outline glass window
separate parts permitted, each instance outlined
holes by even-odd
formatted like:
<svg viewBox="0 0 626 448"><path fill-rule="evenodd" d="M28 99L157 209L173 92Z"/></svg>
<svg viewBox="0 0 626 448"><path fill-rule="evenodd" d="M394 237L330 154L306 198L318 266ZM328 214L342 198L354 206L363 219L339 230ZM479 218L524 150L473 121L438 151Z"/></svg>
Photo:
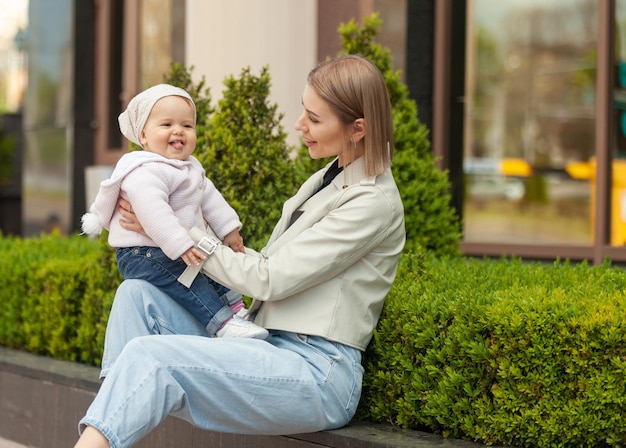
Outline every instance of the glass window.
<svg viewBox="0 0 626 448"><path fill-rule="evenodd" d="M466 193L464 204L464 240L474 242L550 244L588 244L592 243L591 180L588 169L594 155L596 46L597 42L597 3L592 0L506 0L474 0L469 3L468 16L464 166Z"/></svg>
<svg viewBox="0 0 626 448"><path fill-rule="evenodd" d="M612 245L622 246L626 244L626 0L617 0L615 10L616 37L615 42L615 61L616 65L613 107L614 131L615 129L614 144L612 156L613 162L611 197L611 226L610 241Z"/></svg>
<svg viewBox="0 0 626 448"><path fill-rule="evenodd" d="M24 131L23 186L23 234L28 236L55 229L66 231L70 228L72 181L72 162L71 131L73 124L73 30L72 26L73 4L72 0L58 0L54 2L39 0L30 0L28 7L28 30L26 44L28 63L28 86L24 92L24 108L23 121Z"/></svg>
<svg viewBox="0 0 626 448"><path fill-rule="evenodd" d="M20 111L22 104L22 97L26 82L26 54L25 56L27 14L28 0L0 0L0 113Z"/></svg>
<svg viewBox="0 0 626 448"><path fill-rule="evenodd" d="M169 74L169 66L171 61L184 63L184 44L185 32L184 21L185 5L184 0L143 0L141 4L141 41L140 45L141 53L141 89L163 82L164 75ZM169 12L164 14L164 10Z"/></svg>

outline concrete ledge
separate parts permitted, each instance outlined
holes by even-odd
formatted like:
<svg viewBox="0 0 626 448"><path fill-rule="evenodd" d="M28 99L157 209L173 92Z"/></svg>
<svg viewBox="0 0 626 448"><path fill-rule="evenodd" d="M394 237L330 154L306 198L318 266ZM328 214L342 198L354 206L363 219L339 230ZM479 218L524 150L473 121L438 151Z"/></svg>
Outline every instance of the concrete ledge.
<svg viewBox="0 0 626 448"><path fill-rule="evenodd" d="M34 448L68 448L77 441L77 424L94 397L99 386L98 375L99 369L75 363L66 362L0 347L0 437ZM322 447L345 448L429 448L437 447L474 448L485 445L445 438L424 432L404 430L385 425L356 422L338 430L286 436L253 436L219 433L201 430L180 419L169 417L137 446L141 448L204 448L214 446L225 448L318 448Z"/></svg>

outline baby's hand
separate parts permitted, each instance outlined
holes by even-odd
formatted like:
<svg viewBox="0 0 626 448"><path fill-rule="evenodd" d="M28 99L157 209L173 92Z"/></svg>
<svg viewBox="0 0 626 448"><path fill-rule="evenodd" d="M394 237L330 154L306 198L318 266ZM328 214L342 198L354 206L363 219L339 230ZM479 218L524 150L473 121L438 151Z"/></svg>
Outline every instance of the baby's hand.
<svg viewBox="0 0 626 448"><path fill-rule="evenodd" d="M231 232L224 237L223 244L231 249L236 252L240 252L244 253L245 251L243 241L243 239L240 234L238 229Z"/></svg>
<svg viewBox="0 0 626 448"><path fill-rule="evenodd" d="M202 251L195 247L191 247L191 248L181 255L182 260L189 266L193 264L198 265L207 257Z"/></svg>

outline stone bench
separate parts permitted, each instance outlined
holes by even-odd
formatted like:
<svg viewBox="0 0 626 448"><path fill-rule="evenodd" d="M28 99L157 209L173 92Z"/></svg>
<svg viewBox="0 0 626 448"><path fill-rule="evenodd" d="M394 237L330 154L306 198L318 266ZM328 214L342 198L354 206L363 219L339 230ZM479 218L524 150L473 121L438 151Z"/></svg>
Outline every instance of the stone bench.
<svg viewBox="0 0 626 448"><path fill-rule="evenodd" d="M62 361L0 347L0 437L31 447L46 448L69 448L77 441L77 424L94 397L99 385L97 368L75 363ZM484 445L459 440L449 439L423 432L400 429L386 425L353 422L346 427L337 430L285 436L254 436L218 433L199 429L180 419L168 417L163 423L137 445L140 448L202 448L211 447L234 448L305 448L333 447L338 448L427 448L438 447L461 448L484 447Z"/></svg>

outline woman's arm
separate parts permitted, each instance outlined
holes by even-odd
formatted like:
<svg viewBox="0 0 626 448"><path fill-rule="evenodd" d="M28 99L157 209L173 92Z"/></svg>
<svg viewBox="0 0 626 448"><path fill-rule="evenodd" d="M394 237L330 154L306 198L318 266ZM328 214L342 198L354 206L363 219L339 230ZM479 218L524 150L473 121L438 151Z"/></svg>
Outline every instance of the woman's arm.
<svg viewBox="0 0 626 448"><path fill-rule="evenodd" d="M309 226L298 229L294 227L303 225L302 218L291 228L255 257L233 252L220 247L204 262L203 269L211 278L228 287L259 300L266 301L280 300L339 276L354 263L360 262L371 253L376 258L390 251L395 253L403 246L404 236L402 209L397 209L372 189L360 189L348 194L344 202L329 212L324 204L320 205L318 212L324 215ZM202 232L192 232L192 237L196 243L202 238ZM311 210L307 213L317 214Z"/></svg>

